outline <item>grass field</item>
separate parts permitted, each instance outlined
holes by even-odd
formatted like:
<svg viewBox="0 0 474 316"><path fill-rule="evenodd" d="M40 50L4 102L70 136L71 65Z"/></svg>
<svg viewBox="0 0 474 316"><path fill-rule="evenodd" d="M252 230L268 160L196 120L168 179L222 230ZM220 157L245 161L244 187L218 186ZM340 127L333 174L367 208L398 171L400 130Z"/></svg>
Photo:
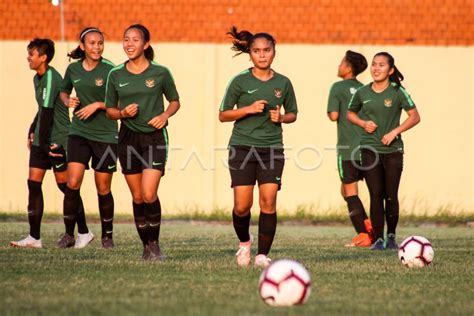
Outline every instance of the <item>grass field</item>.
<svg viewBox="0 0 474 316"><path fill-rule="evenodd" d="M116 249L107 252L99 248L100 242L96 240L88 248L81 250L59 250L53 248L64 227L58 223L43 224L42 235L44 249L37 250L8 248L8 242L27 232L27 222L0 222L0 315L152 315L406 315L474 315L474 275L472 271L474 260L474 229L461 227L439 228L408 227L399 229L399 242L405 236L416 234L429 238L434 245L435 253L434 264L428 268L412 270L405 268L399 263L396 252L391 251L375 252L364 249L349 249L342 246L354 233L349 227L337 226L333 227L280 225L271 255L273 259L292 258L302 262L312 274L313 284L311 297L305 305L288 308L272 308L265 305L257 295L257 283L261 270L254 268L243 270L236 267L234 259L236 240L231 225L219 225L164 222L162 228L162 247L168 258L164 263L141 262L141 248L133 224L115 224ZM93 232L100 233L99 225L90 225ZM256 227L252 225L252 231L256 236Z"/></svg>

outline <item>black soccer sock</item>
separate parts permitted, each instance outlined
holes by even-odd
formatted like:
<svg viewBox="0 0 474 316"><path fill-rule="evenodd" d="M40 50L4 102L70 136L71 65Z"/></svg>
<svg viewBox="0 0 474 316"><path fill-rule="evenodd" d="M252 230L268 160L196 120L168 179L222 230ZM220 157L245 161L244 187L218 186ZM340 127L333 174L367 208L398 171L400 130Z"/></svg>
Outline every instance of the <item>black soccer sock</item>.
<svg viewBox="0 0 474 316"><path fill-rule="evenodd" d="M143 245L147 245L148 243L148 232L147 227L148 227L145 216L144 203L142 203L138 204L133 202L133 210L135 225L140 238L142 241Z"/></svg>
<svg viewBox="0 0 474 316"><path fill-rule="evenodd" d="M112 239L113 232L113 228L114 206L114 200L111 192L107 193L109 194L103 195L98 194L99 208L102 231L102 238L107 237Z"/></svg>
<svg viewBox="0 0 474 316"><path fill-rule="evenodd" d="M360 199L357 195L353 196L350 196L345 199L347 203L350 217L350 219L357 233L368 233L366 230L364 220L368 219L367 218L367 215L365 211L364 207Z"/></svg>
<svg viewBox="0 0 474 316"><path fill-rule="evenodd" d="M386 207L386 214L387 230L387 234L396 234L396 230L399 218L399 203L397 197L393 198L387 197L385 201Z"/></svg>
<svg viewBox="0 0 474 316"><path fill-rule="evenodd" d="M158 198L155 202L149 203L144 203L144 208L145 216L148 227L148 240L157 242L159 238L161 222L161 204Z"/></svg>
<svg viewBox="0 0 474 316"><path fill-rule="evenodd" d="M42 190L42 182L37 182L32 180L28 180L28 215L28 219L30 227L30 235L36 239L40 239L40 230L42 217L44 209L44 206Z"/></svg>
<svg viewBox="0 0 474 316"><path fill-rule="evenodd" d="M85 234L89 232L89 230L86 223L85 213L83 205L82 199L83 198L79 197L80 201L79 202L79 206L76 215L77 215L76 220L78 227L78 233L83 234ZM60 190L64 193L65 193L67 187L67 183L57 183L58 186Z"/></svg>
<svg viewBox="0 0 474 316"><path fill-rule="evenodd" d="M63 210L63 214L66 231L67 235L74 236L74 230L80 203L81 201L80 194L80 190L74 190L67 187L65 191L64 197Z"/></svg>
<svg viewBox="0 0 474 316"><path fill-rule="evenodd" d="M266 214L261 212L259 219L259 230L258 234L259 238L258 243L258 254L262 254L267 255L269 252L273 242L276 230L277 222L277 213L270 214Z"/></svg>
<svg viewBox="0 0 474 316"><path fill-rule="evenodd" d="M251 214L250 212L246 215L242 217L238 216L234 211L232 212L233 226L235 231L241 243L242 242L246 242L250 240L249 228L250 224Z"/></svg>

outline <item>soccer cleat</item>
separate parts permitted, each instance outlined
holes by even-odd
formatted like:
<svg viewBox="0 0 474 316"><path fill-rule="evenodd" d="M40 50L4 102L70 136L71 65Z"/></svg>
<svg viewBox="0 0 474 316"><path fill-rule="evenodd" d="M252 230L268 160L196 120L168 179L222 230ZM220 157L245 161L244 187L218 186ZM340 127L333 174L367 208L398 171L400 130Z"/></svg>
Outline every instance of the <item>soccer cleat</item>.
<svg viewBox="0 0 474 316"><path fill-rule="evenodd" d="M150 252L149 247L148 245L144 245L144 247L142 255L142 260L146 260L144 261L150 260L151 253Z"/></svg>
<svg viewBox="0 0 474 316"><path fill-rule="evenodd" d="M370 247L372 243L372 241L368 233L359 233L358 235L353 238L350 244L347 244L344 246L349 247Z"/></svg>
<svg viewBox="0 0 474 316"><path fill-rule="evenodd" d="M23 248L42 248L42 244L41 239L36 239L34 238L30 235L27 236L27 237L18 241L12 241L10 242L10 246L14 247Z"/></svg>
<svg viewBox="0 0 474 316"><path fill-rule="evenodd" d="M162 261L166 258L165 257L161 252L158 242L154 241L149 241L148 244L148 246L150 254L149 260L152 261Z"/></svg>
<svg viewBox="0 0 474 316"><path fill-rule="evenodd" d="M75 241L74 237L66 233L62 236L62 238L58 241L57 246L57 248L64 249L71 247L75 245Z"/></svg>
<svg viewBox="0 0 474 316"><path fill-rule="evenodd" d="M248 267L250 263L251 259L251 246L253 242L253 236L254 235L250 234L250 240L246 242L240 242L238 251L237 251L235 255L236 257L238 266L243 267Z"/></svg>
<svg viewBox="0 0 474 316"><path fill-rule="evenodd" d="M78 233L78 236L74 246L74 248L79 249L85 248L88 245L93 241L95 237L93 233L90 230L88 233L82 234Z"/></svg>
<svg viewBox="0 0 474 316"><path fill-rule="evenodd" d="M113 240L111 237L107 237L107 236L101 239L102 248L107 249L111 249L115 247Z"/></svg>
<svg viewBox="0 0 474 316"><path fill-rule="evenodd" d="M271 259L267 257L267 256L263 254L260 254L255 257L255 266L258 267L266 268L266 267L270 266L271 262Z"/></svg>
<svg viewBox="0 0 474 316"><path fill-rule="evenodd" d="M385 239L384 245L386 249L397 250L398 250L398 244L396 243L395 234L391 233L389 233Z"/></svg>
<svg viewBox="0 0 474 316"><path fill-rule="evenodd" d="M370 219L365 219L364 222L365 227L366 231L368 234L370 238L372 243L375 241L375 238L372 225Z"/></svg>
<svg viewBox="0 0 474 316"><path fill-rule="evenodd" d="M378 238L373 245L372 245L370 249L373 250L383 250L385 249L384 244L384 240L382 238Z"/></svg>

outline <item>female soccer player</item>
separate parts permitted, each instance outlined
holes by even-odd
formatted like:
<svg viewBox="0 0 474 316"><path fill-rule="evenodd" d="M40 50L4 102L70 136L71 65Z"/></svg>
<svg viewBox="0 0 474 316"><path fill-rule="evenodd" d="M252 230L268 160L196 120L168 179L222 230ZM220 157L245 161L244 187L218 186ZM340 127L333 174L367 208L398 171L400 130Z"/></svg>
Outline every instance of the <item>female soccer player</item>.
<svg viewBox="0 0 474 316"><path fill-rule="evenodd" d="M160 260L164 258L160 250L159 241L161 218L161 207L157 192L161 177L164 175L168 146L168 135L166 129L169 118L177 112L180 106L179 97L173 78L169 70L153 61L154 55L153 49L150 45L150 34L147 28L139 24L135 24L125 30L123 42L123 48L129 60L111 70L107 84L106 96L107 116L112 119L116 120L120 119L122 123L119 134L119 158L126 181L132 194L134 218L137 230L144 247L142 258L146 260ZM170 103L165 111L163 101L163 94Z"/></svg>
<svg viewBox="0 0 474 316"><path fill-rule="evenodd" d="M92 158L92 167L95 171L95 181L98 195L99 207L102 230L102 247L106 249L114 247L112 235L113 231L114 201L111 191L112 174L116 171L117 141L118 136L117 122L107 119L105 109L105 95L106 81L108 73L114 66L111 62L101 57L105 46L103 33L99 29L92 27L87 27L80 33L80 45L68 55L71 59L79 59L68 66L62 84L60 96L66 106L74 109L74 113L68 139L68 180L64 198L64 219L66 232L58 243L58 248L65 248L73 246L77 248L85 248L94 238L93 233L88 230L83 209L79 207L80 203L80 188L84 177L85 169L89 169L89 162ZM78 239L74 241L74 229L76 218L78 225ZM69 97L74 88L77 97Z"/></svg>
<svg viewBox="0 0 474 316"><path fill-rule="evenodd" d="M352 124L347 121L347 107L352 96L363 84L355 78L367 68L367 62L364 55L348 50L342 60L338 67L338 77L344 79L333 84L329 94L327 111L329 119L337 122L338 139L337 146L338 166L341 182L341 194L347 203L351 221L358 235L352 239L352 242L347 246L369 247L372 242L371 238L372 228L368 219L363 205L358 195L358 187L357 182L362 179L362 173L360 169L360 153L358 149L360 142L361 128Z"/></svg>
<svg viewBox="0 0 474 316"><path fill-rule="evenodd" d="M234 195L233 220L233 225L240 242L239 248L236 254L238 265L244 267L249 265L251 258L251 244L253 239L249 233L249 227L251 215L250 211L253 203L253 191L256 181L258 181L260 214L258 227L259 227L258 251L255 260L255 266L267 267L271 261L267 256L270 250L275 234L277 222L276 207L277 192L281 186L281 180L284 164L284 155L282 137L282 123L293 123L297 117L297 104L292 84L288 78L274 71L271 67L275 54L275 40L269 33L259 33L253 34L244 30L239 32L234 26L228 34L234 39L232 49L239 54L248 53L254 66L239 74L230 81L220 107L219 118L221 122L235 122L229 145L229 167ZM280 112L283 107L285 114Z"/></svg>
<svg viewBox="0 0 474 316"><path fill-rule="evenodd" d="M361 143L362 165L370 196L370 216L374 231L375 243L371 246L372 250L398 249L395 237L399 214L398 190L403 166L403 143L400 135L420 122L420 117L413 101L400 83L404 78L395 65L394 59L388 52L380 52L374 56L371 66L371 74L374 81L358 90L351 99L347 116L349 121L363 128L365 132L361 135ZM400 125L400 118L402 109L406 111L408 117ZM383 236L385 219L387 223L387 235L384 242ZM362 111L364 112L364 120L357 115Z"/></svg>
<svg viewBox="0 0 474 316"><path fill-rule="evenodd" d="M55 50L53 40L36 38L27 45L29 67L36 72L34 79L35 96L38 106L38 111L31 125L28 133L27 146L30 151L28 185L28 217L30 228L30 234L22 240L10 242L11 246L18 247L42 248L42 243L40 237L40 229L44 206L42 184L46 171L52 167L58 187L63 193L66 187L67 175L67 166L65 148L67 141L67 134L70 122L67 109L63 105L59 97L61 81L61 76L54 68L49 65L54 56Z"/></svg>

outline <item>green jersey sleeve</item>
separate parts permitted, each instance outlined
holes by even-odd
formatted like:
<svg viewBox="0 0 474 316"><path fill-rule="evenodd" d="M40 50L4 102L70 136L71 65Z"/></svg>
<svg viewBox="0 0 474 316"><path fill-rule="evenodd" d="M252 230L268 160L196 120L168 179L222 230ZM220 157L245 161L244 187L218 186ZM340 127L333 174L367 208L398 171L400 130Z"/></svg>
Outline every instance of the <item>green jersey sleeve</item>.
<svg viewBox="0 0 474 316"><path fill-rule="evenodd" d="M407 92L403 87L400 87L399 89L399 93L401 93L401 108L405 110L406 111L408 111L415 108L416 107L410 96Z"/></svg>
<svg viewBox="0 0 474 316"><path fill-rule="evenodd" d="M239 98L240 92L240 90L237 83L236 82L235 77L229 84L224 95L220 108L220 111L223 111L232 110L237 103Z"/></svg>
<svg viewBox="0 0 474 316"><path fill-rule="evenodd" d="M116 87L114 72L114 68L108 74L105 97L105 106L108 108L116 108L118 103L118 95Z"/></svg>
<svg viewBox="0 0 474 316"><path fill-rule="evenodd" d="M55 100L59 93L60 87L60 81L53 80L53 74L52 72L49 68L48 70L45 75L46 75L46 84L44 87L42 97L43 100L42 107L47 108L54 108L55 102Z"/></svg>
<svg viewBox="0 0 474 316"><path fill-rule="evenodd" d="M71 94L73 87L73 85L71 79L70 71L70 67L68 67L65 74L61 84L61 88L60 91L69 94Z"/></svg>
<svg viewBox="0 0 474 316"><path fill-rule="evenodd" d="M178 94L174 80L169 70L167 69L166 69L164 77L163 89L164 91L163 92L168 102L175 101L179 100L179 94Z"/></svg>
<svg viewBox="0 0 474 316"><path fill-rule="evenodd" d="M284 100L283 106L285 110L285 113L298 113L296 98L294 90L291 81L288 80L286 87L285 99Z"/></svg>
<svg viewBox="0 0 474 316"><path fill-rule="evenodd" d="M337 90L334 83L332 87L331 87L328 99L327 109L327 113L334 112L340 112L340 106L339 108L340 102L337 94Z"/></svg>
<svg viewBox="0 0 474 316"><path fill-rule="evenodd" d="M353 95L350 101L348 106L348 110L352 112L356 112L356 113L360 111L362 107L362 101L360 97L360 90L357 90Z"/></svg>

